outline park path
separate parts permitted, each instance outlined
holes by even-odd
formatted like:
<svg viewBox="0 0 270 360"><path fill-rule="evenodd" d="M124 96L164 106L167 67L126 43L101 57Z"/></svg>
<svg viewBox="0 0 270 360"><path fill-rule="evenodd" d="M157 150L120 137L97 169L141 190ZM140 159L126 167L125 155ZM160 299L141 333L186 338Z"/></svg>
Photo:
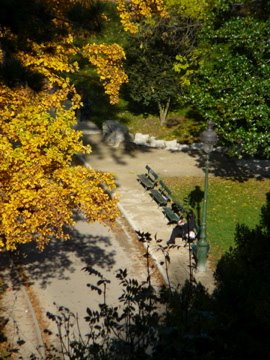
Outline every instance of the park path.
<svg viewBox="0 0 270 360"><path fill-rule="evenodd" d="M202 168L203 160L199 153L191 152L191 153L179 151L175 152L162 149L156 149L139 146L131 146L125 147L124 145L114 148L107 145L103 140L101 132L89 132L84 135L84 142L91 145L92 149L92 153L85 158L85 163L95 169L99 170L112 172L115 176L118 187L116 192L120 195L120 209L134 230L147 232L163 240L163 246L169 238L173 226L168 224L161 210L137 181L137 174L144 173L146 164L150 165L160 176L194 176L201 177L203 186L204 173ZM190 254L189 250L179 239L177 243L181 248L170 249L170 254L171 262L169 268L169 276L173 286L182 285L185 281L190 279L190 264ZM207 271L199 273L193 272L195 279L200 282L212 293L214 287L213 270L208 262ZM166 272L164 266L160 266L160 262L164 261L162 252L156 252L157 248L154 244L151 248L151 252L162 275L166 280Z"/></svg>
<svg viewBox="0 0 270 360"><path fill-rule="evenodd" d="M10 318L9 329L15 344L17 339L25 339L26 343L21 348L20 354L27 360L30 353L35 353L38 359L43 359L42 351L35 348L42 343L42 332L36 327L40 326L50 328L54 325L47 320L45 315L47 311L56 312L55 304L66 306L83 318L87 306L92 308L99 305L99 297L88 289L86 283L95 283L96 280L81 269L89 264L95 268L111 281L109 288L110 303L116 302L120 290L115 278L117 268L127 268L131 276L135 277L140 281L145 279L146 273L143 252L134 234L134 230L148 232L162 239L164 245L170 234L172 227L168 225L159 207L151 199L149 195L137 182L136 175L143 172L147 163L161 175L176 176L198 176L203 178L203 171L201 167L201 159L199 155L140 147L132 147L126 148L122 146L116 149L108 146L103 142L101 134L95 131L89 135L85 135L84 141L92 145L92 154L84 159L86 165L98 170L110 171L115 175L118 185L117 192L120 196L119 207L124 217L117 220L126 222L125 226L120 225L118 232L113 232L110 228L100 224L92 224L79 220L70 240L66 242L52 242L42 254L31 247L25 250L20 260L23 266L24 275L30 285L31 297L19 278L16 287L12 279L7 282L9 287L5 296L6 312ZM170 250L171 261L168 269L171 282L174 286L181 285L190 278L190 251L180 242L179 248ZM166 277L165 267L159 264L165 259L161 252L157 252L157 248L154 243L150 250L160 272L155 272L156 284L160 284ZM211 269L209 266L206 272L198 274L194 273L196 280L202 282L210 292L214 289L214 283ZM86 323L82 321L81 326L83 333L87 331ZM34 308L28 303L34 299Z"/></svg>
<svg viewBox="0 0 270 360"><path fill-rule="evenodd" d="M91 291L87 284L96 285L99 278L82 270L85 266L91 266L111 282L107 287L107 294L108 304L116 306L122 290L115 276L119 268L127 269L129 277L135 278L140 282L145 281L147 276L146 263L142 245L134 240L134 234L130 232L130 227L124 218L120 217L113 231L108 226L97 223L90 224L82 219L78 220L75 228L71 233L70 241L52 241L42 253L32 246L24 246L18 259L20 266L16 267L9 257L1 264L5 269L5 283L9 286L3 299L4 307L4 313L9 317L8 330L9 339L16 348L18 340L25 340L24 344L19 347L18 359L29 360L31 354L35 354L36 358L42 360L46 359L43 347L46 338L42 330L47 329L56 333L56 325L46 317L47 311L57 315L57 306L64 306L68 308L79 317L80 331L85 335L88 331L88 326L84 319L87 307L93 310L98 310L99 305L104 300L96 291ZM164 281L155 267L152 271L152 280L154 285L159 287ZM49 344L58 345L57 339L53 335L47 338ZM10 272L11 266L15 271Z"/></svg>

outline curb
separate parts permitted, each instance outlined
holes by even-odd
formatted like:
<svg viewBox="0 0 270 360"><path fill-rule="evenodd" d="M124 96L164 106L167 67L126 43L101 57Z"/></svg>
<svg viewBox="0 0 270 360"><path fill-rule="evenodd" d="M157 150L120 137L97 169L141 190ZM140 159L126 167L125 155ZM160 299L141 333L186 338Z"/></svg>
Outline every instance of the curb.
<svg viewBox="0 0 270 360"><path fill-rule="evenodd" d="M36 344L35 348L37 351L40 357L40 359L46 359L45 346L42 335L41 327L37 318L35 310L33 306L29 295L27 289L23 283L23 280L22 283L19 289L22 293L23 301L25 301L25 305L27 308L26 312L28 313L31 319L32 327L34 330L34 332L36 340ZM14 262L10 255L9 257L10 261L12 267L16 273L18 278L21 279L23 278L22 274L18 267ZM20 321L16 319L15 317L15 321ZM30 354L27 355L30 356Z"/></svg>
<svg viewBox="0 0 270 360"><path fill-rule="evenodd" d="M166 272L162 266L161 266L156 257L153 253L150 248L148 250L158 269L165 283L168 285L168 281L167 277ZM123 206L119 203L118 206L121 212L131 227L134 232L136 232L137 231L135 226L127 215L127 214ZM146 245L144 242L143 244L146 249Z"/></svg>
<svg viewBox="0 0 270 360"><path fill-rule="evenodd" d="M46 359L45 349L45 345L43 341L41 330L37 319L36 314L32 305L32 303L28 294L28 293L23 285L22 289L23 295L26 301L31 317L32 318L38 342L37 349L41 354L41 359Z"/></svg>

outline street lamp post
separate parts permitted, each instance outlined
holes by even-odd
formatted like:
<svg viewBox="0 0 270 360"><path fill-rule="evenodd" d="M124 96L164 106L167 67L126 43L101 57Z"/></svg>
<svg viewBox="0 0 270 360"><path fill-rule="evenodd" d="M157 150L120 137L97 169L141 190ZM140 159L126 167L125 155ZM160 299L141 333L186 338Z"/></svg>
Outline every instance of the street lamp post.
<svg viewBox="0 0 270 360"><path fill-rule="evenodd" d="M207 129L202 132L200 136L200 139L203 144L203 149L206 154L205 171L204 190L204 194L202 210L202 217L199 238L196 249L197 271L205 271L206 267L206 263L209 249L209 244L207 240L206 232L207 216L208 189L208 179L209 157L212 151L214 146L218 141L218 137L216 133L213 129L214 123L209 120Z"/></svg>

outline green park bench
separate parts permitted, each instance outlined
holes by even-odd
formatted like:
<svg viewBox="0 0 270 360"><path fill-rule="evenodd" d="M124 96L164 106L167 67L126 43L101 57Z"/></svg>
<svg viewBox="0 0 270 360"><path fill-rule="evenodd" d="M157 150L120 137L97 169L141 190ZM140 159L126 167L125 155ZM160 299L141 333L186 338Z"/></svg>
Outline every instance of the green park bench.
<svg viewBox="0 0 270 360"><path fill-rule="evenodd" d="M162 207L162 211L164 215L168 220L169 224L177 223L182 215L185 211L182 205L177 202L173 200L171 191L159 177L155 171L148 165L145 165L146 173L137 175L137 180L141 183L143 187L150 191L151 197L155 200L158 205Z"/></svg>
<svg viewBox="0 0 270 360"><path fill-rule="evenodd" d="M171 205L169 208L169 206L163 207L163 209L162 211L165 216L168 220L170 224L177 223L180 219L182 215L185 211L184 207L180 204L179 203L174 201Z"/></svg>
<svg viewBox="0 0 270 360"><path fill-rule="evenodd" d="M158 176L152 168L148 165L145 166L146 170L146 173L138 175L137 178L137 179L141 184L143 186L148 190L151 189L153 189L156 185L158 181Z"/></svg>
<svg viewBox="0 0 270 360"><path fill-rule="evenodd" d="M158 187L157 189L151 189L150 192L151 195L154 200L156 201L159 206L166 206L167 204L168 203L172 201L171 192L167 186L166 186L162 180L159 180Z"/></svg>
<svg viewBox="0 0 270 360"><path fill-rule="evenodd" d="M174 211L171 207L163 207L162 211L165 216L168 220L169 224L177 223L180 219L180 216L176 213Z"/></svg>

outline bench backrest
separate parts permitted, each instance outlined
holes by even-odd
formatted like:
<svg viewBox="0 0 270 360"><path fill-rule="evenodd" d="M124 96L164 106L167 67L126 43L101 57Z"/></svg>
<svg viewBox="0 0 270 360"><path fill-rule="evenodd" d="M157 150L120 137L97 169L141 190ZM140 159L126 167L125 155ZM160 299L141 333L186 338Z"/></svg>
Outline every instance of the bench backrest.
<svg viewBox="0 0 270 360"><path fill-rule="evenodd" d="M171 192L170 190L161 179L159 182L160 186L160 190L166 197L171 198L172 193Z"/></svg>
<svg viewBox="0 0 270 360"><path fill-rule="evenodd" d="M157 181L159 177L155 171L148 165L146 165L147 174L150 179L154 181Z"/></svg>

